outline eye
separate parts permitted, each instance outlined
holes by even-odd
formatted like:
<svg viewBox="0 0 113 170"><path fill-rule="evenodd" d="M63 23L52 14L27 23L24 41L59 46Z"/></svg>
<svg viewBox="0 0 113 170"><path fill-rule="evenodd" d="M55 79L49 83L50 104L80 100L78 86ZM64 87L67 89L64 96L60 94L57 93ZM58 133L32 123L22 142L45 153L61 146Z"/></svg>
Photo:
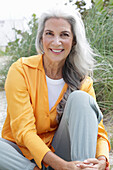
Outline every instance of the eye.
<svg viewBox="0 0 113 170"><path fill-rule="evenodd" d="M53 36L53 33L51 32L46 32L45 35Z"/></svg>
<svg viewBox="0 0 113 170"><path fill-rule="evenodd" d="M70 36L69 33L64 33L66 32L62 33L61 32L61 36L65 37L69 37Z"/></svg>

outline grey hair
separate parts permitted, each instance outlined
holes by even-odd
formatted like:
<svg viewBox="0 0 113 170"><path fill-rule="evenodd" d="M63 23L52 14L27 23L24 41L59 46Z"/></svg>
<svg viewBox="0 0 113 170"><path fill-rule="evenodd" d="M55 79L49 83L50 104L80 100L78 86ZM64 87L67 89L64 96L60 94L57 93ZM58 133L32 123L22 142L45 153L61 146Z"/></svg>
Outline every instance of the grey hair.
<svg viewBox="0 0 113 170"><path fill-rule="evenodd" d="M80 88L81 82L88 74L92 73L95 61L93 57L95 55L88 42L86 37L84 24L81 18L81 16L79 12L69 6L63 5L65 6L63 6L52 8L49 10L48 10L42 14L39 20L38 26L38 30L36 40L36 46L37 52L42 54L44 53L42 43L42 37L44 29L45 23L48 19L53 18L62 18L66 20L70 23L73 35L73 40L74 42L71 50L65 62L62 72L63 77L64 81L68 84L68 89L65 95L63 96L65 96L69 95L72 91L81 89ZM65 101L65 102L60 102L57 108L58 114L60 109L60 113L63 112L63 110L68 97L67 96ZM64 107L62 103L64 103ZM64 99L66 97L62 98Z"/></svg>

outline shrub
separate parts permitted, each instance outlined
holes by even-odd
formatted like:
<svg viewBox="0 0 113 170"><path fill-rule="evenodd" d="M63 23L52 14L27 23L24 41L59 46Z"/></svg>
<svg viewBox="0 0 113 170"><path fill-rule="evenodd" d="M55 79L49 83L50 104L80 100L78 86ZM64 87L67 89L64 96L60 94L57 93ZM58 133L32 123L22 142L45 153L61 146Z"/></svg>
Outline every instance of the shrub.
<svg viewBox="0 0 113 170"><path fill-rule="evenodd" d="M9 61L8 59L6 63L0 70L0 86L3 87L7 74L8 71L11 64L21 57L26 57L34 55L37 53L35 47L35 40L37 32L38 24L38 19L37 19L35 14L33 14L31 19L28 23L28 27L29 29L27 31L23 32L20 30L16 30L18 29L13 28L15 32L15 37L16 37L14 41L10 42L9 42L7 46L4 54L5 56L9 56Z"/></svg>

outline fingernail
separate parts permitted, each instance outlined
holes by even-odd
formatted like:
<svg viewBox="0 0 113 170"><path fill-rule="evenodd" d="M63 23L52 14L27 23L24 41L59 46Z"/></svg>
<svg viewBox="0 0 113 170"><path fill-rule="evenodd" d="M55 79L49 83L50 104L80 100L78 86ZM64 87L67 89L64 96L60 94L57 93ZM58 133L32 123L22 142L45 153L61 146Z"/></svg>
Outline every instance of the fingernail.
<svg viewBox="0 0 113 170"><path fill-rule="evenodd" d="M78 167L80 167L80 165L78 164L75 165Z"/></svg>
<svg viewBox="0 0 113 170"><path fill-rule="evenodd" d="M84 160L84 163L88 163L88 161L86 160Z"/></svg>

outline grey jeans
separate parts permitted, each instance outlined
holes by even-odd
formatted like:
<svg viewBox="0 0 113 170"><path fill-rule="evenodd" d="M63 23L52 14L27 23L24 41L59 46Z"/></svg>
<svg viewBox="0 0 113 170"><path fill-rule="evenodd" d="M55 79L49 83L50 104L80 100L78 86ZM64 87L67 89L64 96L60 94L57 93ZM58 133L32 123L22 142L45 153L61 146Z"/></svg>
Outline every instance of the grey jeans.
<svg viewBox="0 0 113 170"><path fill-rule="evenodd" d="M63 116L60 123L53 140L52 145L55 149L55 153L62 158L68 161L75 161L77 160L82 161L88 158L94 158L96 153L96 148L98 129L98 124L101 120L102 118L102 114L95 100L87 93L79 90L79 91L72 92L68 98L65 108ZM5 139L0 139L0 170L33 170L36 165L34 161L35 160L29 160L24 157L21 152L17 145L9 141L3 140ZM51 167L45 168L43 165L43 170L48 169L46 170L51 170L52 168Z"/></svg>

